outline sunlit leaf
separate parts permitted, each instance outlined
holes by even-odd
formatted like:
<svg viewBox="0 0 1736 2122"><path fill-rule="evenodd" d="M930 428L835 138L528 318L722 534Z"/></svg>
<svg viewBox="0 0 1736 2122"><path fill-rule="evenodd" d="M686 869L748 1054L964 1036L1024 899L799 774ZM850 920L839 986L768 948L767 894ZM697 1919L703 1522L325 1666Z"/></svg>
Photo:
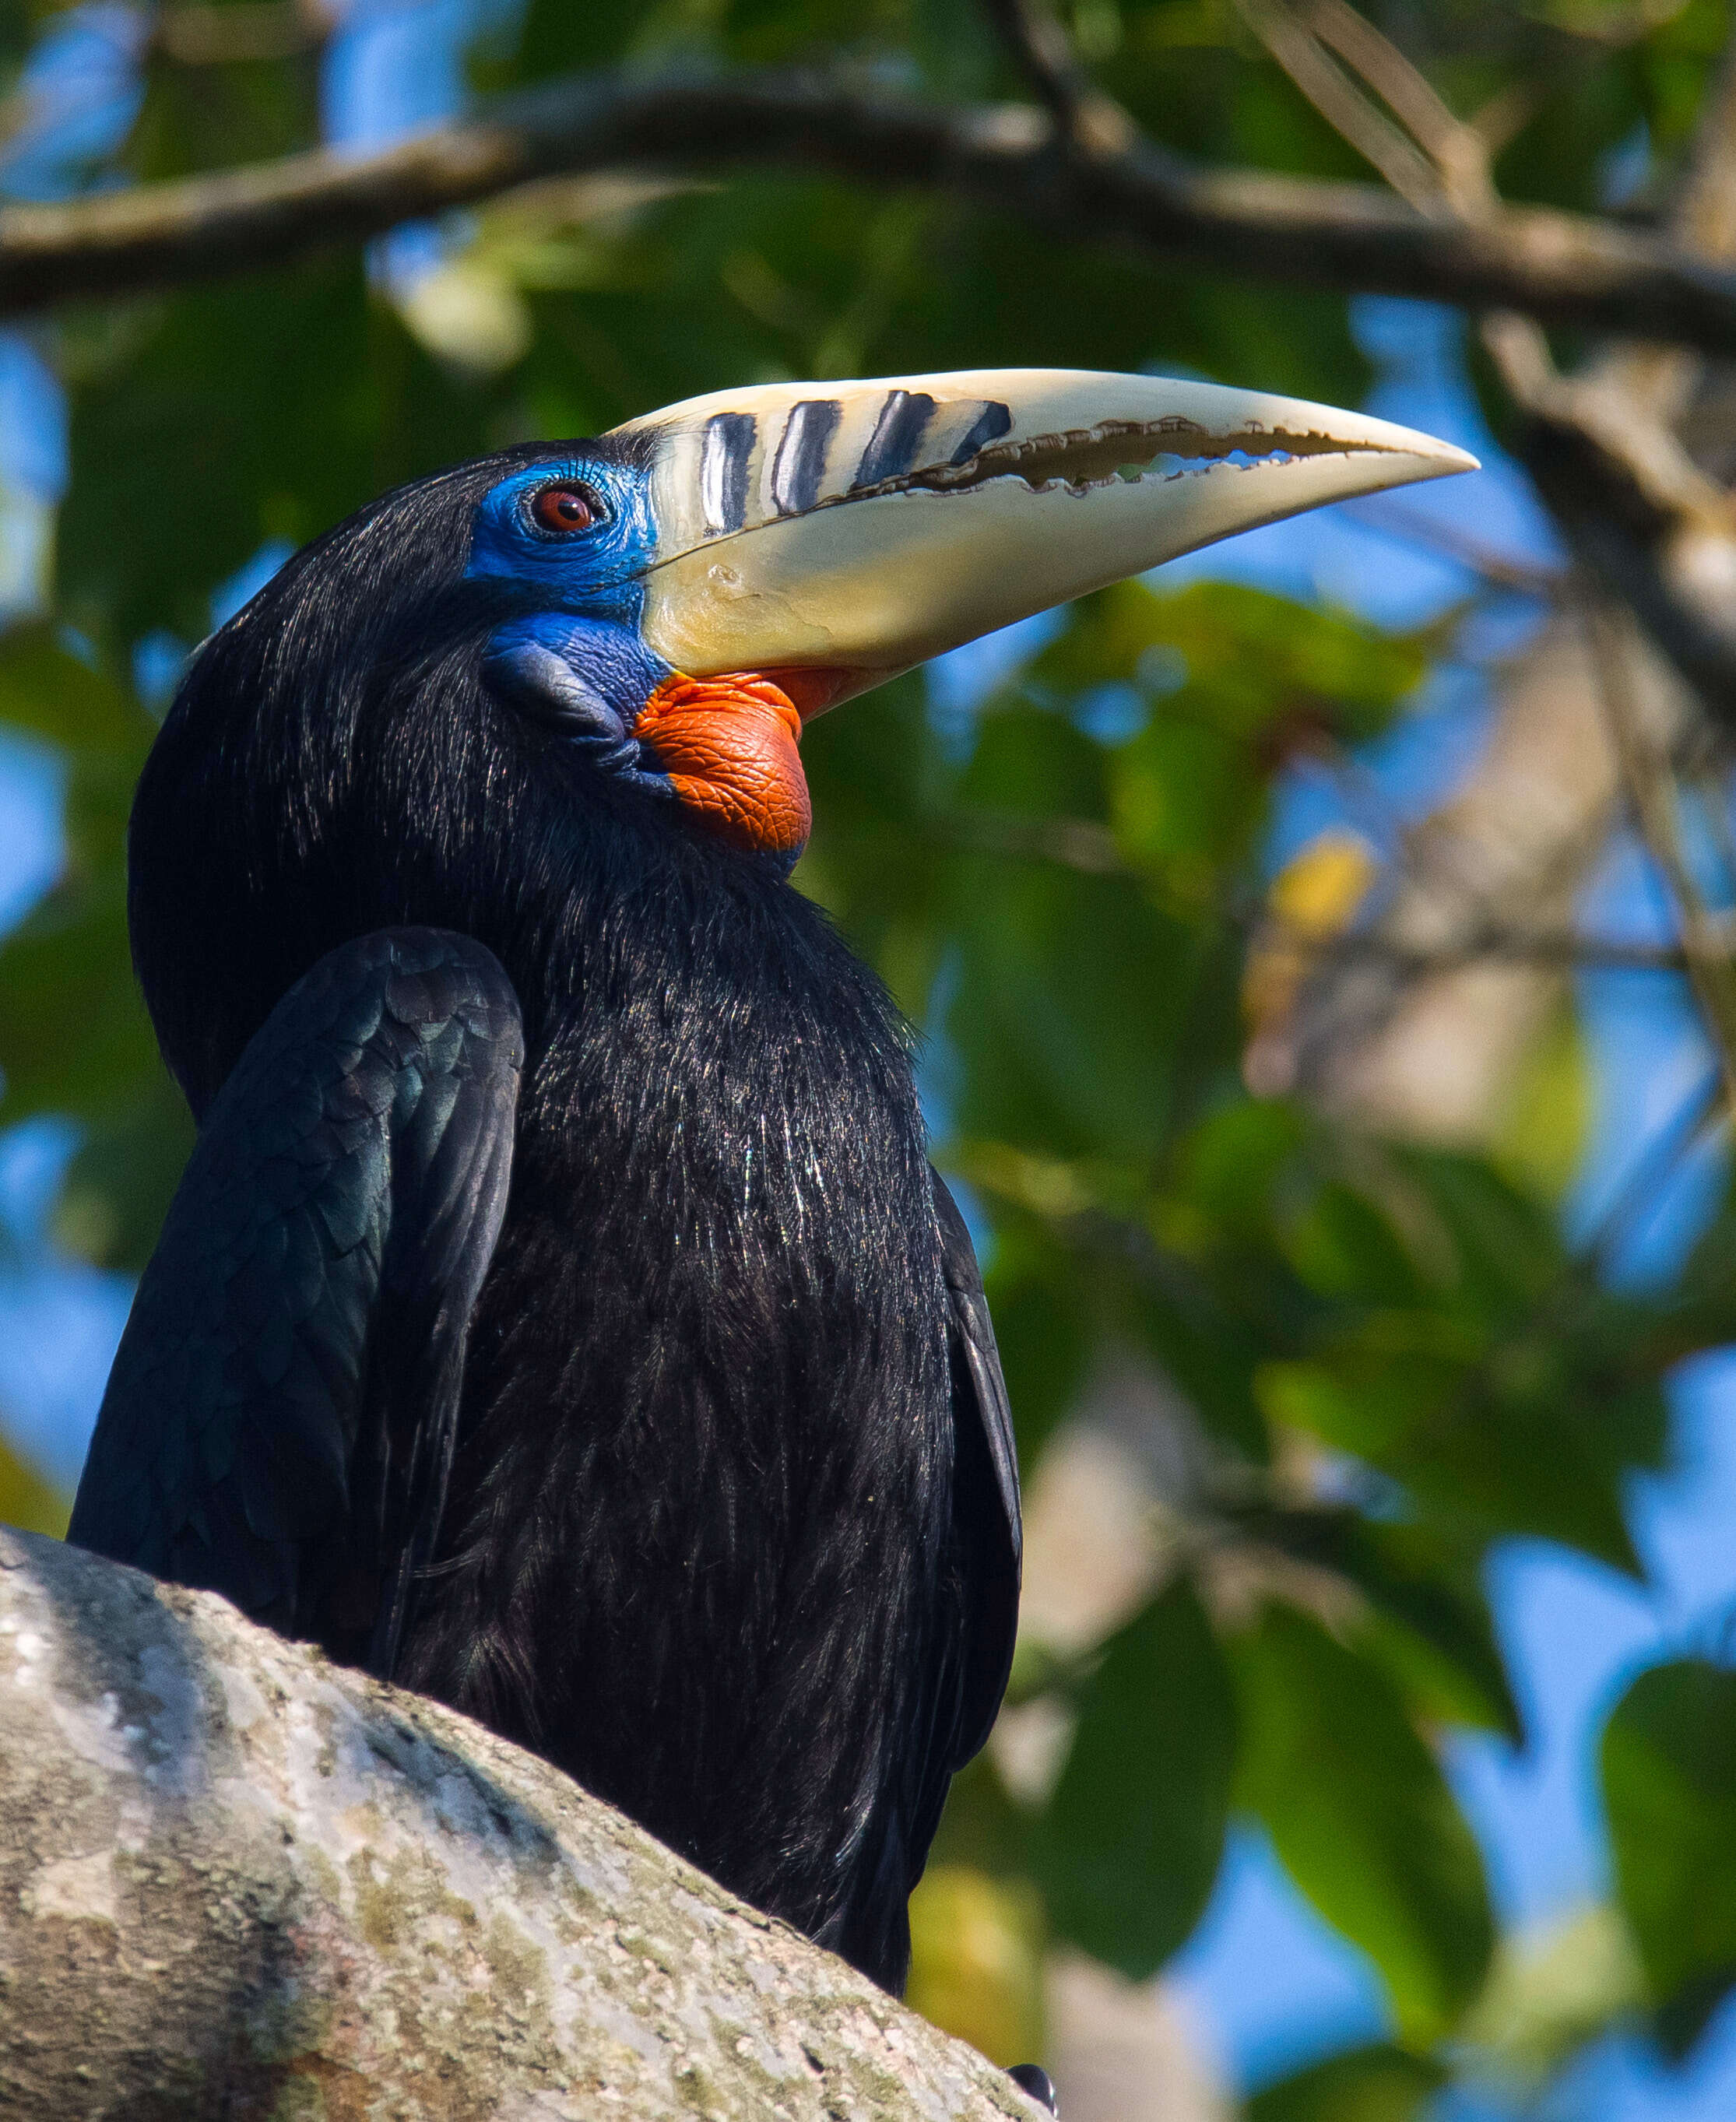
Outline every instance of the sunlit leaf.
<svg viewBox="0 0 1736 2122"><path fill-rule="evenodd" d="M1602 1775L1620 1904L1632 1930L1663 2040L1678 2055L1690 2047L1736 1976L1736 1673L1696 1658L1657 1666L1635 1680L1612 1712L1601 1744Z"/></svg>
<svg viewBox="0 0 1736 2122"><path fill-rule="evenodd" d="M1415 1731L1392 1682L1380 1668L1335 1640L1318 1622L1294 1609L1273 1606L1232 1647L1244 1738L1238 1784L1239 1796L1262 1820L1286 1868L1323 1915L1370 1955L1388 1984L1401 2031L1413 2042L1431 2042L1448 2030L1476 1993L1493 1946L1492 1919L1478 1849L1430 1750Z"/></svg>
<svg viewBox="0 0 1736 2122"><path fill-rule="evenodd" d="M1602 1903L1571 1909L1561 1921L1528 1929L1503 1939L1485 1989L1459 2032L1478 2077L1492 2078L1523 2094L1541 2087L1563 2061L1598 2036L1631 2022L1645 2003L1645 1982L1629 1928L1618 1910Z"/></svg>

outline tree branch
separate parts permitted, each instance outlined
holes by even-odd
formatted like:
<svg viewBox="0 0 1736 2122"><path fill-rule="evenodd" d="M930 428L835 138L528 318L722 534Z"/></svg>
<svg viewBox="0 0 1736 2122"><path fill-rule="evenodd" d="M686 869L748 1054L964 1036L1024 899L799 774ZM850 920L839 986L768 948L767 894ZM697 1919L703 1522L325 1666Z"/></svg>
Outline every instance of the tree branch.
<svg viewBox="0 0 1736 2122"><path fill-rule="evenodd" d="M1373 961L1401 975L1422 977L1490 963L1526 965L1553 970L1590 970L1682 974L1692 971L1695 961L1683 948L1583 935L1571 929L1551 930L1487 923L1454 942L1432 946L1408 945L1373 929L1329 938L1309 937L1275 922L1262 941L1266 947L1293 956L1313 972L1334 965ZM1710 933L1724 927L1716 914L1709 914Z"/></svg>
<svg viewBox="0 0 1736 2122"><path fill-rule="evenodd" d="M1696 465L1644 388L1620 365L1598 364L1584 376L1564 376L1556 369L1543 335L1532 321L1509 312L1486 319L1481 335L1505 388L1523 416L1511 442L1572 549L1592 574L1631 608L1692 688L1708 717L1728 735L1736 731L1736 634L1726 591L1736 519L1727 495Z"/></svg>
<svg viewBox="0 0 1736 2122"><path fill-rule="evenodd" d="M1736 731L1736 629L1727 588L1736 560L1736 512L1724 486L1701 469L1678 432L1703 375L1703 364L1682 348L1631 344L1607 350L1577 376L1561 376L1536 321L1507 314L1485 320L1483 341L1523 418L1513 444L1571 547L1590 573L1631 609L1683 677L1726 743ZM1692 152L1672 204L1667 231L1671 241L1719 267L1736 259L1736 40L1730 42L1701 110Z"/></svg>
<svg viewBox="0 0 1736 2122"><path fill-rule="evenodd" d="M1439 178L1430 156L1368 99L1334 62L1321 39L1280 0L1234 0L1238 12L1310 104L1398 194L1422 213L1446 207Z"/></svg>
<svg viewBox="0 0 1736 2122"><path fill-rule="evenodd" d="M749 1909L553 1769L439 1706L371 1681L246 1623L221 1597L171 1589L57 1542L0 1530L0 2112L79 2122L104 2115L388 2115L412 2122L470 2115L667 2122L678 2116L992 2122L1036 2114L1001 2073L784 1925Z"/></svg>
<svg viewBox="0 0 1736 2122"><path fill-rule="evenodd" d="M1069 36L1044 0L984 0L984 12L1040 102L1049 110L1065 144L1091 159L1123 154L1139 143L1140 129L1119 102L1099 88L1075 53Z"/></svg>
<svg viewBox="0 0 1736 2122"><path fill-rule="evenodd" d="M1617 348L1571 378L1558 373L1537 319L1507 309L1485 318L1481 337L1509 395L1525 418L1514 445L1576 554L1637 615L1716 721L1736 729L1736 628L1729 619L1727 587L1736 516L1724 491L1699 470L1669 424L1691 392L1699 365L1690 353L1651 346ZM1455 119L1418 69L1384 35L1340 0L1314 0L1306 26L1284 0L1236 0L1281 67L1331 124L1423 212L1432 185L1454 225L1484 228L1503 213L1481 137ZM1736 46L1732 46L1706 104L1688 170L1670 219L1670 235L1713 269L1736 255ZM1405 120L1401 134L1364 91L1369 89ZM1361 80L1359 88L1328 61L1327 44Z"/></svg>
<svg viewBox="0 0 1736 2122"><path fill-rule="evenodd" d="M273 61L316 50L333 35L339 18L321 0L232 0L232 5L187 4L163 7L152 21L150 46L178 64L197 67Z"/></svg>
<svg viewBox="0 0 1736 2122"><path fill-rule="evenodd" d="M1607 222L1542 208L1503 207L1474 225L1427 218L1381 189L1186 165L1145 142L1087 158L1061 150L1052 118L1028 105L942 107L866 92L827 77L747 72L713 79L598 75L555 84L372 155L324 150L210 175L52 203L13 204L0 211L0 315L255 270L484 198L542 176L623 166L688 170L777 166L830 170L873 185L941 190L971 198L1071 241L1130 243L1147 256L1258 278L1426 297L1736 353L1736 273L1709 268L1668 242Z"/></svg>
<svg viewBox="0 0 1736 2122"><path fill-rule="evenodd" d="M1664 877L1675 908L1690 978L1724 1075L1727 1098L1736 1106L1736 973L1724 926L1706 904L1688 862L1678 823L1677 786L1667 755L1652 745L1631 682L1631 620L1625 607L1617 615L1588 597L1584 610L1599 691L1631 806L1645 844Z"/></svg>

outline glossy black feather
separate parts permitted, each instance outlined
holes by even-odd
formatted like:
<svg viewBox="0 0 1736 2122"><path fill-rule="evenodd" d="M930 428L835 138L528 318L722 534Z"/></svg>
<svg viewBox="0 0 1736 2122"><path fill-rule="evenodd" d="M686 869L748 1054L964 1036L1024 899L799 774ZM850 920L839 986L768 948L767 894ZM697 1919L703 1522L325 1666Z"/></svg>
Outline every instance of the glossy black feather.
<svg viewBox="0 0 1736 2122"><path fill-rule="evenodd" d="M390 1676L416 1569L428 1559L441 1517L471 1313L504 1213L523 1044L516 998L497 961L470 938L408 928L372 935L333 951L289 992L253 1038L207 1117L117 1352L68 1532L76 1543L179 1582L223 1591L252 1615Z"/></svg>
<svg viewBox="0 0 1736 2122"><path fill-rule="evenodd" d="M137 965L167 1060L209 1129L236 1065L292 984L349 940L413 922L475 939L507 973L525 1026L510 1200L470 1325L447 1501L397 1657L397 1675L539 1750L733 1888L899 1987L909 1954L905 1900L921 1869L951 1774L986 1733L1010 1658L1018 1571L1018 1508L1004 1389L967 1236L929 1168L906 1031L883 989L800 892L635 792L488 685L484 647L498 615L461 576L475 502L527 449L389 495L297 557L198 657L143 773L133 817L131 917ZM306 1302L317 1266L302 1226L247 1272L250 1362L272 1340L274 1290ZM455 1259L442 1204L465 1199L463 1157L443 1138L417 1166L429 1230L419 1273ZM172 1422L128 1413L190 1526L213 1484ZM417 1293L391 1258L374 1300L344 1284L330 1331L343 1348L370 1332L369 1302L414 1322ZM375 1124L391 1105L391 1072L361 1056L350 1093ZM236 1596L284 1566L269 1542L232 1547ZM262 1456L260 1507L289 1503L274 1450ZM331 1243L365 1241L349 1196L334 1204ZM213 1201L213 1227L254 1212ZM306 1455L291 1421L282 1451Z"/></svg>

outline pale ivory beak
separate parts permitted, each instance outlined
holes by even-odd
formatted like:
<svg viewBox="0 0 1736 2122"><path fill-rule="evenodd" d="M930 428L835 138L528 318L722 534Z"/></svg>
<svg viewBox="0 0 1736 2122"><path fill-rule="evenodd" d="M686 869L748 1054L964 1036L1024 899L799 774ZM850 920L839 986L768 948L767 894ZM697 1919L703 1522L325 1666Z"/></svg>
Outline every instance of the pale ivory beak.
<svg viewBox="0 0 1736 2122"><path fill-rule="evenodd" d="M1355 413L1198 382L1078 370L992 369L831 384L781 384L709 394L613 431L651 437L651 501L658 545L644 579L643 638L655 653L694 677L739 671L831 674L811 695L817 709L976 637L1218 540L1326 503L1479 467L1472 456L1428 436Z"/></svg>

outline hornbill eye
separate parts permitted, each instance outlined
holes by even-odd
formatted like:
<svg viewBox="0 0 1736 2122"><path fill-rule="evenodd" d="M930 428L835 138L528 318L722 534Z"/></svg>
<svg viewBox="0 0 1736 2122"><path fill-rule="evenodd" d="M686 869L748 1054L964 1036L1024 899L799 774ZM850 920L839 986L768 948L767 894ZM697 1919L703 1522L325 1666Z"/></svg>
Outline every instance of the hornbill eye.
<svg viewBox="0 0 1736 2122"><path fill-rule="evenodd" d="M540 489L531 501L531 514L536 526L544 532L558 535L576 535L590 529L603 512L593 496L585 488L574 484L557 484Z"/></svg>

